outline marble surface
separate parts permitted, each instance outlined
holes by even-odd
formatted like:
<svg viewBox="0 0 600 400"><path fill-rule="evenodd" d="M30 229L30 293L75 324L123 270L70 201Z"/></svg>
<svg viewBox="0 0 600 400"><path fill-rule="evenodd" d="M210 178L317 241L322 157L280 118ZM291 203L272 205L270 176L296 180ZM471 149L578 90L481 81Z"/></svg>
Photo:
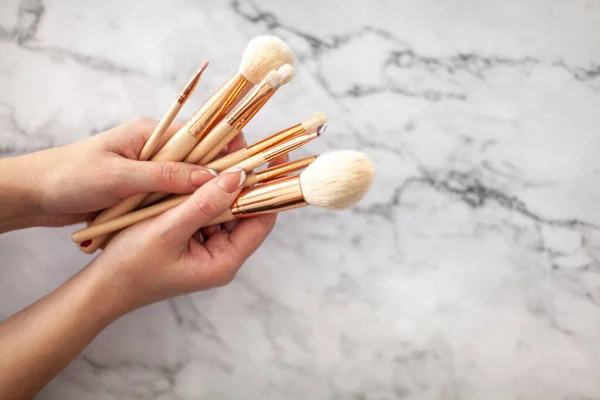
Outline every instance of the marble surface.
<svg viewBox="0 0 600 400"><path fill-rule="evenodd" d="M205 57L213 61L198 90L182 113L185 118L236 69L247 40L264 32L281 36L296 50L299 61L296 80L279 92L246 129L251 141L289 125L316 111L327 111L331 125L326 135L296 156L338 148L359 148L371 155L378 167L378 179L366 200L353 211L340 213L304 209L284 214L273 235L228 287L155 304L119 320L103 332L38 398L45 399L526 399L600 399L600 28L600 1L593 0L315 1L222 1L162 0L144 1L8 0L0 1L0 154L10 156L82 139L137 116L160 117L183 83ZM5 318L53 289L89 260L69 242L70 229L34 229L0 236L0 318Z"/></svg>

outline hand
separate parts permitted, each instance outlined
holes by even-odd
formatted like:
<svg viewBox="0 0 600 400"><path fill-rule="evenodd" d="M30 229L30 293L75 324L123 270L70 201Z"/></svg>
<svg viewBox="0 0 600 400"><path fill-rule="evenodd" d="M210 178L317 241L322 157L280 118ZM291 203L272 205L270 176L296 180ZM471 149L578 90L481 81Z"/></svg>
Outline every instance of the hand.
<svg viewBox="0 0 600 400"><path fill-rule="evenodd" d="M62 369L105 327L123 314L150 303L181 294L227 284L232 280L243 263L258 247L272 229L276 219L276 215L265 215L242 220L237 225L228 223L226 229L203 228L207 240L201 239L200 228L227 209L238 195L245 174L239 170L214 178L202 186L185 202L163 214L126 229L116 236L95 260L50 294L0 324L0 370L9 372L0 375L0 398L31 398ZM41 202L50 215L69 217L69 209L61 207L60 198L73 202L72 206L82 210L98 209L138 191L184 191L191 186L185 179L174 179L179 185L149 188L141 186L134 190L124 187L125 175L111 184L84 181L85 176L74 168L61 165L78 161L81 168L100 178L110 177L114 172L103 173L85 165L86 157L80 157L75 150L66 151L61 155L74 158L62 162L59 155L41 157L46 162L52 159L54 167L68 171L89 189L97 189L100 199L83 195L84 200L77 200L77 190L65 179L54 180L69 186L64 193ZM82 145L81 151L87 150L101 160L105 157L119 158L128 164L153 164L132 161L142 147L143 139L131 140L128 145L110 131L95 139L104 144ZM13 180L13 190L17 195L0 199L5 204L15 199L24 200L13 204L25 203L29 207L27 191L26 179L18 180ZM238 137L228 147L231 152L242 146L242 138ZM118 187L123 191L114 198L102 190ZM108 165L113 162L122 169L125 163L106 160L99 165ZM146 177L161 179L160 169L157 177L151 173ZM192 166L176 167L191 172ZM109 143L119 143L117 152ZM148 127L140 137L147 137ZM284 156L275 162L286 161Z"/></svg>
<svg viewBox="0 0 600 400"><path fill-rule="evenodd" d="M210 171L204 168L183 163L169 162L140 162L136 160L157 122L146 119L137 119L80 142L11 159L1 160L0 170L7 171L0 179L0 187L5 189L0 202L0 232L32 226L60 226L83 221L94 212L113 205L130 196L140 193L157 192L190 193L215 176ZM183 124L174 124L163 136L159 147L170 138Z"/></svg>

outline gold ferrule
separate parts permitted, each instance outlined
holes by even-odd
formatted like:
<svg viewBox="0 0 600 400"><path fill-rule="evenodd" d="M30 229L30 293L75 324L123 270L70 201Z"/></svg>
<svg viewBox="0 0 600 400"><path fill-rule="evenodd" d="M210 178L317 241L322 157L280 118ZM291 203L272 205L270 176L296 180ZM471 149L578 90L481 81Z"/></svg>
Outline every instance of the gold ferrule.
<svg viewBox="0 0 600 400"><path fill-rule="evenodd" d="M294 137L272 147L266 150L262 153L265 161L269 161L281 155L286 154L296 149L317 138L319 135L315 132L316 133L302 135Z"/></svg>
<svg viewBox="0 0 600 400"><path fill-rule="evenodd" d="M290 173L295 172L306 167L316 160L317 156L311 156L298 160L292 161L272 167L266 169L262 171L255 173L256 181L259 183L265 182L281 176L286 175Z"/></svg>
<svg viewBox="0 0 600 400"><path fill-rule="evenodd" d="M268 183L255 187L246 189L242 191L230 209L233 215L237 218L244 218L264 214L275 213L287 210L301 207L307 205L306 201L304 200L300 184L300 179L299 175L282 178L276 181Z"/></svg>
<svg viewBox="0 0 600 400"><path fill-rule="evenodd" d="M297 124L268 137L248 147L247 146L247 151L250 155L254 155L259 153L280 143L288 139L304 133L306 132L301 124Z"/></svg>
<svg viewBox="0 0 600 400"><path fill-rule="evenodd" d="M236 74L231 78L216 92L210 97L207 101L192 117L187 123L187 129L190 134L199 140L203 139L210 131L224 116L226 112L231 106L239 101L251 88L252 84L240 74Z"/></svg>
<svg viewBox="0 0 600 400"><path fill-rule="evenodd" d="M227 121L229 125L236 129L241 130L266 103L270 97L272 97L276 90L272 88L266 83L262 83L250 91L246 97L235 107L227 117Z"/></svg>
<svg viewBox="0 0 600 400"><path fill-rule="evenodd" d="M183 104L187 101L188 97L192 94L196 87L205 69L205 66L201 67L187 83L183 90L180 93L177 98L177 103L184 105Z"/></svg>

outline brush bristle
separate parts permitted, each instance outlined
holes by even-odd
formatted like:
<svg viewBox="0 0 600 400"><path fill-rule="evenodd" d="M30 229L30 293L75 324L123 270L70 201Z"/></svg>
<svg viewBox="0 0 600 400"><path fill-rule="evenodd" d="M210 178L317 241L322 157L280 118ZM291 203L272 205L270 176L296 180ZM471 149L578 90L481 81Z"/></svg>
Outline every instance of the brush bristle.
<svg viewBox="0 0 600 400"><path fill-rule="evenodd" d="M305 120L301 123L305 131L310 132L327 123L328 119L326 114L322 112L314 114Z"/></svg>
<svg viewBox="0 0 600 400"><path fill-rule="evenodd" d="M294 64L295 58L291 49L284 41L277 37L273 36L257 36L248 43L240 64L239 73L254 85L256 85L262 81L270 71L277 70L284 64Z"/></svg>
<svg viewBox="0 0 600 400"><path fill-rule="evenodd" d="M267 85L271 88L273 89L277 89L281 84L281 77L278 71L270 71L266 76L264 80Z"/></svg>
<svg viewBox="0 0 600 400"><path fill-rule="evenodd" d="M374 165L364 153L352 150L341 150L323 154L300 174L300 183L304 198L309 204L322 208L333 210L342 210L352 207L362 199L371 186L375 173Z"/></svg>
<svg viewBox="0 0 600 400"><path fill-rule="evenodd" d="M285 64L284 65L280 67L278 71L280 76L280 86L282 86L286 84L293 79L295 75L295 71L291 64Z"/></svg>

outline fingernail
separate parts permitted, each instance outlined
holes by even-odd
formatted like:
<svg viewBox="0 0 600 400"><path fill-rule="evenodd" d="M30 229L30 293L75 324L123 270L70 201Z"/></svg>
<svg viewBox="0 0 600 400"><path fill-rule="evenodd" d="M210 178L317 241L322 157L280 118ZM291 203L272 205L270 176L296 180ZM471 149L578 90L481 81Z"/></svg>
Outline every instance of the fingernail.
<svg viewBox="0 0 600 400"><path fill-rule="evenodd" d="M227 193L232 193L242 186L246 178L246 174L244 170L240 169L235 169L231 171L221 175L217 179L217 185Z"/></svg>
<svg viewBox="0 0 600 400"><path fill-rule="evenodd" d="M244 144L244 148L245 146L246 148L248 143L245 135L244 132L240 132L240 134L242 138Z"/></svg>
<svg viewBox="0 0 600 400"><path fill-rule="evenodd" d="M202 185L211 179L219 175L214 170L207 168L199 168L191 172L190 177L190 181L194 186L198 187Z"/></svg>
<svg viewBox="0 0 600 400"><path fill-rule="evenodd" d="M84 248L85 248L89 247L92 243L92 240L91 239L80 243L80 246Z"/></svg>

